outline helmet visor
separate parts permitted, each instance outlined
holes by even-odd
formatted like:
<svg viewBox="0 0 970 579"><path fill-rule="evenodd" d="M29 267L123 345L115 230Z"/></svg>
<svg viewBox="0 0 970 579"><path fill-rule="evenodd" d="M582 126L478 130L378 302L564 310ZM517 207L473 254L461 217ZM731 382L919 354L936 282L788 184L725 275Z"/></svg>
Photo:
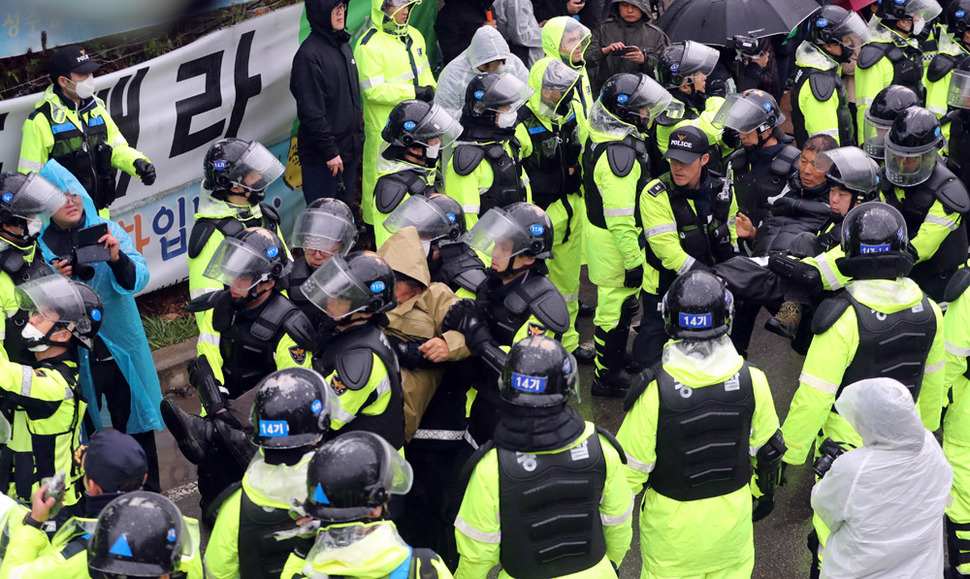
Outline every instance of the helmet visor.
<svg viewBox="0 0 970 579"><path fill-rule="evenodd" d="M284 166L271 152L258 142L253 141L240 158L231 168L227 176L232 185L258 192L263 191L284 173Z"/></svg>
<svg viewBox="0 0 970 579"><path fill-rule="evenodd" d="M356 236L356 229L353 223L343 217L330 212L315 208L309 208L298 215L294 225L291 246L325 252L331 255L346 255L353 244Z"/></svg>
<svg viewBox="0 0 970 579"><path fill-rule="evenodd" d="M217 281L233 289L247 291L259 283L266 280L272 270L272 264L269 259L276 256L266 256L236 238L225 238L219 245L204 272L204 277Z"/></svg>
<svg viewBox="0 0 970 579"><path fill-rule="evenodd" d="M531 236L501 208L492 208L465 234L464 240L466 244L486 255L491 256L492 267L501 270L505 270L509 260L529 249L531 242Z"/></svg>
<svg viewBox="0 0 970 579"><path fill-rule="evenodd" d="M84 333L91 331L91 319L100 319L101 312L91 312L90 316L86 310L82 296L73 283L68 278L52 275L18 285L15 291L18 307L32 314L37 313L49 321L74 324L79 332Z"/></svg>
<svg viewBox="0 0 970 579"><path fill-rule="evenodd" d="M769 110L751 101L743 93L735 93L727 97L724 103L718 111L712 123L716 127L720 128L724 127L732 129L743 134L757 129L767 122ZM784 115L779 112L777 124L784 121Z"/></svg>
<svg viewBox="0 0 970 579"><path fill-rule="evenodd" d="M630 95L625 105L627 109L637 114L643 119L652 119L657 117L671 106L673 99L670 93L650 77L641 74L639 83L634 93Z"/></svg>
<svg viewBox="0 0 970 579"><path fill-rule="evenodd" d="M915 152L901 150L887 140L885 146L885 157L886 177L892 184L902 187L913 186L922 183L928 179L936 164L938 152L936 146L927 151Z"/></svg>
<svg viewBox="0 0 970 579"><path fill-rule="evenodd" d="M509 112L517 110L534 94L534 90L512 73L500 73L501 77L488 89L482 95L475 107L478 112L490 111L495 112ZM477 92L473 97L478 98Z"/></svg>
<svg viewBox="0 0 970 579"><path fill-rule="evenodd" d="M905 6L905 11L908 16L911 16L915 24L919 22L927 23L937 18L942 12L942 6L935 0L909 0Z"/></svg>
<svg viewBox="0 0 970 579"><path fill-rule="evenodd" d="M339 256L335 256L317 269L304 283L301 288L308 300L334 320L339 320L354 313L364 310L371 301L372 293L362 286L351 274L345 260Z"/></svg>
<svg viewBox="0 0 970 579"><path fill-rule="evenodd" d="M883 159L885 155L885 142L886 136L890 130L892 122L887 123L872 117L867 109L865 116L863 132L863 148L866 153L876 159Z"/></svg>
<svg viewBox="0 0 970 579"><path fill-rule="evenodd" d="M549 118L556 118L560 116L557 110L561 102L572 95L571 90L579 78L578 72L559 61L551 60L543 73L539 104L539 114Z"/></svg>
<svg viewBox="0 0 970 579"><path fill-rule="evenodd" d="M39 174L30 173L26 180L15 193L6 193L3 197L4 206L10 210L14 215L25 218L36 217L42 219L48 218L65 204L66 200L65 194Z"/></svg>
<svg viewBox="0 0 970 579"><path fill-rule="evenodd" d="M446 215L426 197L418 195L412 195L406 199L385 219L384 224L385 229L392 234L406 227L415 227L422 242L430 242L448 236L457 217L453 215Z"/></svg>
<svg viewBox="0 0 970 579"><path fill-rule="evenodd" d="M393 17L397 12L406 7L411 6L420 2L420 0L384 0L381 9L386 15L393 18Z"/></svg>
<svg viewBox="0 0 970 579"><path fill-rule="evenodd" d="M947 98L947 104L952 107L962 109L970 109L970 71L955 69L951 75Z"/></svg>
<svg viewBox="0 0 970 579"><path fill-rule="evenodd" d="M719 59L719 54L717 50L701 43L687 40L684 45L684 53L680 63L677 66L679 70L671 71L681 75L686 78L698 74L706 76L710 75L713 71Z"/></svg>
<svg viewBox="0 0 970 579"><path fill-rule="evenodd" d="M832 35L839 39L844 48L848 48L854 52L861 48L861 46L871 40L871 32L869 28L860 16L854 12L849 12L847 17L832 29Z"/></svg>
<svg viewBox="0 0 970 579"><path fill-rule="evenodd" d="M816 158L814 166L825 174L826 179L857 195L868 197L877 187L879 182L878 165L860 149L856 147L843 147L821 153Z"/></svg>
<svg viewBox="0 0 970 579"><path fill-rule="evenodd" d="M412 132L415 139L418 143L427 146L430 140L436 138L440 139L440 147L448 147L459 137L463 129L462 125L446 111L438 105L434 104Z"/></svg>

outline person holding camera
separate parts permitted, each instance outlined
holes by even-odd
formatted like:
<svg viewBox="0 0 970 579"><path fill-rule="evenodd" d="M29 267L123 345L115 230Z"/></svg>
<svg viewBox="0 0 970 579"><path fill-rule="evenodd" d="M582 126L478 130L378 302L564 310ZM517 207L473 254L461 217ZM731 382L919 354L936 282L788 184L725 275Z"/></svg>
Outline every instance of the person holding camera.
<svg viewBox="0 0 970 579"><path fill-rule="evenodd" d="M825 546L821 575L830 578L870 578L943 577L942 513L948 501L953 472L933 434L923 427L909 391L902 383L890 378L872 378L849 384L835 403L835 409L862 436L863 446L840 455L812 490L811 502L816 517L832 531Z"/></svg>
<svg viewBox="0 0 970 579"><path fill-rule="evenodd" d="M654 77L654 69L661 54L670 44L670 40L664 32L649 21L650 10L646 0L613 0L609 9L609 17L593 32L591 41L584 55L590 72L593 95L598 94L603 84L613 75L621 72L632 73L645 73Z"/></svg>
<svg viewBox="0 0 970 579"><path fill-rule="evenodd" d="M50 162L40 173L66 194L67 200L42 231L38 241L45 260L61 275L83 281L96 292L104 304L106 315L91 352L81 352L79 367L81 390L90 404L84 424L89 434L103 429L100 412L103 395L106 400L113 428L132 436L144 449L148 462L148 478L145 489L160 491L158 460L154 432L164 428L158 408L162 398L154 363L134 296L148 285L149 271L145 258L139 253L128 234L120 224L99 216L94 202L75 177L55 162Z"/></svg>

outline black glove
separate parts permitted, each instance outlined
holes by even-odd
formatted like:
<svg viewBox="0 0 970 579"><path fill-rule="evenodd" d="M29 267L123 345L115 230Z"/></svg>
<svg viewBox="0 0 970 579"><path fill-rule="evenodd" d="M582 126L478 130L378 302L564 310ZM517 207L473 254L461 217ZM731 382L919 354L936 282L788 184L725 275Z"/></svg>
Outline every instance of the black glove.
<svg viewBox="0 0 970 579"><path fill-rule="evenodd" d="M463 334L467 345L472 351L477 351L479 347L487 342L494 341L485 319L485 314L474 300L468 299L462 299L449 308L442 322L442 331L453 330Z"/></svg>
<svg viewBox="0 0 970 579"><path fill-rule="evenodd" d="M433 100L435 93L434 89L430 86L419 86L415 88L415 98L422 101L426 102L430 102Z"/></svg>
<svg viewBox="0 0 970 579"><path fill-rule="evenodd" d="M147 159L141 158L134 161L133 165L136 173L144 185L150 186L156 181L156 172L154 167Z"/></svg>
<svg viewBox="0 0 970 579"><path fill-rule="evenodd" d="M768 516L773 511L774 505L774 494L764 495L758 499L757 506L753 509L752 516L752 521L756 522Z"/></svg>
<svg viewBox="0 0 970 579"><path fill-rule="evenodd" d="M644 269L642 265L639 265L632 269L625 270L624 287L629 288L638 288L642 286L643 282Z"/></svg>
<svg viewBox="0 0 970 579"><path fill-rule="evenodd" d="M771 207L771 213L776 216L794 216L801 212L802 201L786 197L781 197L774 201Z"/></svg>
<svg viewBox="0 0 970 579"><path fill-rule="evenodd" d="M741 145L740 137L738 132L732 129L724 128L721 139L724 144L728 147L732 149L736 149Z"/></svg>
<svg viewBox="0 0 970 579"><path fill-rule="evenodd" d="M388 336L388 340L397 354L399 363L402 368L416 368L423 362L424 358L423 354L419 349L420 344L417 342L406 342L394 336Z"/></svg>

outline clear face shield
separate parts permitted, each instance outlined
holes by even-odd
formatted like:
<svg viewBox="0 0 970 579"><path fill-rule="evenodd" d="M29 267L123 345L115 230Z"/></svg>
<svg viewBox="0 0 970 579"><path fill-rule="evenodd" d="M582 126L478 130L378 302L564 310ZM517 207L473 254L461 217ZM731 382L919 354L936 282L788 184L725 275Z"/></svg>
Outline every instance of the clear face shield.
<svg viewBox="0 0 970 579"><path fill-rule="evenodd" d="M678 68L677 72L686 78L695 78L700 75L706 78L712 73L719 59L719 54L717 50L704 44L688 40L684 44L684 53Z"/></svg>
<svg viewBox="0 0 970 579"><path fill-rule="evenodd" d="M952 71L948 90L947 101L948 106L960 109L970 109L970 71L956 69Z"/></svg>
<svg viewBox="0 0 970 579"><path fill-rule="evenodd" d="M733 129L740 134L745 134L758 129L767 130L763 126L767 121L769 110L747 99L744 94L738 93L728 96L711 123L716 127ZM777 124L782 123L786 118L779 111Z"/></svg>
<svg viewBox="0 0 970 579"><path fill-rule="evenodd" d="M552 119L567 117L570 112L569 103L571 103L573 94L572 90L579 78L579 73L575 70L558 61L550 61L543 75L540 92L539 109L539 114Z"/></svg>
<svg viewBox="0 0 970 579"><path fill-rule="evenodd" d="M50 321L73 326L81 333L89 332L91 328L91 318L100 318L101 312L87 312L81 295L72 282L65 277L52 275L24 283L18 286L15 291L18 307L32 314L37 314Z"/></svg>
<svg viewBox="0 0 970 579"><path fill-rule="evenodd" d="M942 6L934 0L910 0L906 6L906 14L913 20L913 25L911 34L916 35L920 34L925 27L942 13Z"/></svg>
<svg viewBox="0 0 970 579"><path fill-rule="evenodd" d="M525 104L534 93L534 89L511 73L490 73L498 74L502 77L485 91L476 91L472 96L475 101L472 108L473 112L477 115L482 115L487 112L504 113L510 113L515 111Z"/></svg>
<svg viewBox="0 0 970 579"><path fill-rule="evenodd" d="M499 272L510 270L514 257L527 251L531 245L531 236L501 208L492 208L465 234L464 240L467 245L491 257L491 268Z"/></svg>
<svg viewBox="0 0 970 579"><path fill-rule="evenodd" d="M666 111L671 112L676 116L678 110L683 110L680 102L673 99L672 95L653 79L645 75L641 75L641 79L634 94L629 95L626 105L627 110L632 111L640 117L638 127L641 131L646 129L652 120Z"/></svg>
<svg viewBox="0 0 970 579"><path fill-rule="evenodd" d="M239 187L259 193L263 192L277 179L283 174L285 169L281 162L267 149L258 142L253 142L227 173L227 177L233 187Z"/></svg>
<svg viewBox="0 0 970 579"><path fill-rule="evenodd" d="M865 116L863 131L863 148L866 153L872 157L880 160L885 157L885 139L890 130L892 125L892 121L885 121L872 117L867 109Z"/></svg>
<svg viewBox="0 0 970 579"><path fill-rule="evenodd" d="M442 148L451 146L456 141L463 131L462 125L440 106L433 104L428 112L414 128L411 132L417 144L425 146L427 150L426 154L428 158L434 159L438 157L438 152Z"/></svg>
<svg viewBox="0 0 970 579"><path fill-rule="evenodd" d="M319 251L332 255L346 255L350 250L356 238L356 229L353 223L349 221L344 217L316 208L308 208L298 215L295 221L291 244L294 247Z"/></svg>
<svg viewBox="0 0 970 579"><path fill-rule="evenodd" d="M938 150L936 146L924 151L914 151L895 146L888 138L885 143L885 159L886 177L892 184L902 187L915 186L927 180L932 172L937 162Z"/></svg>
<svg viewBox="0 0 970 579"><path fill-rule="evenodd" d="M585 26L574 19L570 18L565 23L563 34L559 46L559 53L562 60L574 66L581 66L584 62L584 53L591 41L591 31Z"/></svg>
<svg viewBox="0 0 970 579"><path fill-rule="evenodd" d="M837 185L853 194L857 199L866 200L874 198L879 182L879 166L864 151L856 147L841 147L818 154L815 160L815 167L824 174L829 183Z"/></svg>
<svg viewBox="0 0 970 579"><path fill-rule="evenodd" d="M3 207L10 210L12 214L28 220L32 218L43 219L48 219L62 207L67 201L66 195L55 186L37 173L31 173L26 180L16 192L3 194Z"/></svg>
<svg viewBox="0 0 970 579"><path fill-rule="evenodd" d="M833 35L841 39L840 43L842 47L843 53L840 59L843 62L847 62L851 59L853 55L857 54L861 46L869 42L872 37L870 29L858 14L854 12L849 12L848 17L832 30Z"/></svg>
<svg viewBox="0 0 970 579"><path fill-rule="evenodd" d="M273 265L269 258L273 258L277 255L266 256L237 239L233 238L225 238L217 248L204 272L204 277L216 281L232 289L242 292L247 292L259 283L267 280L272 270Z"/></svg>
<svg viewBox="0 0 970 579"><path fill-rule="evenodd" d="M458 231L455 224L457 216L450 214L446 214L426 197L418 195L412 195L403 201L385 220L383 224L386 230L392 234L407 227L414 227L417 231L426 256L430 251L431 243L440 239L450 237Z"/></svg>
<svg viewBox="0 0 970 579"><path fill-rule="evenodd" d="M301 288L308 300L320 309L332 319L338 321L365 309L370 303L373 293L360 284L351 274L345 260L341 256L336 256L319 267L304 283Z"/></svg>

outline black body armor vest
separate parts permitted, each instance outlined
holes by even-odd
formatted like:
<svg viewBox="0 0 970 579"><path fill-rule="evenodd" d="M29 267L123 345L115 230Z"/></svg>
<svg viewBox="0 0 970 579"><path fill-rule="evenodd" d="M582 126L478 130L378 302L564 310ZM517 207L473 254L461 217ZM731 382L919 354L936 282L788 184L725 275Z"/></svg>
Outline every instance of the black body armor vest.
<svg viewBox="0 0 970 579"><path fill-rule="evenodd" d="M238 539L238 546L240 579L268 579L279 577L287 560L295 545L300 541L299 536L280 541L273 535L280 531L292 530L296 525L286 509L265 508L253 502L246 492L245 487L241 487Z"/></svg>
<svg viewBox="0 0 970 579"><path fill-rule="evenodd" d="M305 257L301 257L294 261L288 277L288 287L287 291L290 301L300 309L310 320L314 328L318 328L327 318L326 314L319 308L309 301L301 288L302 284L308 279L313 272L307 263Z"/></svg>
<svg viewBox="0 0 970 579"><path fill-rule="evenodd" d="M377 210L383 214L388 214L398 207L405 198L411 195L427 195L433 192L433 187L427 184L424 176L417 170L405 170L379 177L375 189L374 197Z"/></svg>
<svg viewBox="0 0 970 579"><path fill-rule="evenodd" d="M52 267L44 261L39 247L35 248L34 259L30 262L25 261L22 253L14 247L9 247L0 253L0 270L9 275L15 286L56 273ZM22 336L22 332L29 319L29 313L24 310L19 310L12 316L7 318L5 322L5 336L3 340L3 347L11 361L23 365L31 365L36 363L36 358L25 346Z"/></svg>
<svg viewBox="0 0 970 579"><path fill-rule="evenodd" d="M893 66L893 78L890 84L902 85L914 91L918 96L921 102L925 101L926 92L923 83L923 65L922 53L918 49L908 46L901 48L891 42L871 42L863 46L860 51L857 62L857 66L863 69L870 68L885 56Z"/></svg>
<svg viewBox="0 0 970 579"><path fill-rule="evenodd" d="M632 167L615 167L611 159L633 155L635 162L639 164L641 171L636 188L638 193L636 197L635 217L638 227L641 222L639 207L639 193L650 180L650 175L646 144L642 141L631 136L627 136L622 141L613 141L595 144L588 140L582 158L582 175L588 222L594 226L603 229L607 229L604 213L603 200L593 176L595 167L600 157L606 153L610 153L609 157L611 170L619 177L624 177L632 171ZM618 169L625 170L622 175L617 173Z"/></svg>
<svg viewBox="0 0 970 579"><path fill-rule="evenodd" d="M961 182L965 184L970 183L970 111L954 110L947 114L945 118L949 119L950 128L948 144L949 150L949 156L947 160L947 168L951 170Z"/></svg>
<svg viewBox="0 0 970 579"><path fill-rule="evenodd" d="M454 292L462 288L475 294L486 280L485 267L478 255L466 244L461 242L439 246L440 267L430 273L432 281L447 284Z"/></svg>
<svg viewBox="0 0 970 579"><path fill-rule="evenodd" d="M756 176L747 165L747 161L743 156L732 163L734 175L734 193L736 197L739 211L744 213L750 217L753 223L757 226L765 220L770 212L768 199L779 195L787 185L789 177L794 169L800 154L798 149L789 145L780 149L771 162L768 171L760 176Z"/></svg>
<svg viewBox="0 0 970 579"><path fill-rule="evenodd" d="M188 256L193 259L201 253L213 232L219 230L225 238L232 237L250 227L262 227L275 234L278 228L280 220L279 215L275 208L265 203L260 203L262 218L253 216L242 220L235 217L225 217L221 218L205 217L198 217L191 231L188 252Z"/></svg>
<svg viewBox="0 0 970 579"><path fill-rule="evenodd" d="M542 309L536 307L536 297L547 294L551 290L558 291L549 279L543 275L530 274L527 280L513 290L500 301L490 299L488 292L478 293L479 300L484 302L489 313L488 322L489 328L496 342L501 345L511 345L519 328L533 315L552 332L562 333L566 328L559 328L562 322L549 318ZM561 305L565 307L564 298ZM568 325L568 312L566 321Z"/></svg>
<svg viewBox="0 0 970 579"><path fill-rule="evenodd" d="M855 142L853 117L848 107L848 100L846 88L836 68L825 70L815 68L799 67L794 80L794 85L791 91L792 113L795 142L804 144L810 136L805 127L805 115L798 105L800 92L806 89L806 83L817 101L826 103L834 91L838 100L837 118L840 143L850 144Z"/></svg>
<svg viewBox="0 0 970 579"><path fill-rule="evenodd" d="M480 216L495 207L503 208L513 203L526 201L526 189L521 180L522 168L518 158L519 144L513 137L509 142L514 154L507 153L502 143L478 144L461 144L454 150L453 163L456 173L460 175L469 175L483 159L487 161L493 172L493 181L489 189L480 194ZM478 158L478 162L473 162L466 165L458 161L459 156L469 155L471 159ZM479 151L468 151L469 147Z"/></svg>
<svg viewBox="0 0 970 579"><path fill-rule="evenodd" d="M656 465L650 476L649 484L657 493L679 501L691 501L729 494L746 486L751 481L752 471L749 453L749 440L755 402L749 366L746 362L737 375L724 382L699 388L691 388L679 383L659 366L655 372L659 399L656 451L657 457Z"/></svg>
<svg viewBox="0 0 970 579"><path fill-rule="evenodd" d="M579 572L594 566L606 555L606 547L599 511L599 503L606 481L606 463L598 433L594 433L580 444L569 449L550 454L528 454L498 448L499 498L502 527L501 565L511 576L535 579L550 579Z"/></svg>

